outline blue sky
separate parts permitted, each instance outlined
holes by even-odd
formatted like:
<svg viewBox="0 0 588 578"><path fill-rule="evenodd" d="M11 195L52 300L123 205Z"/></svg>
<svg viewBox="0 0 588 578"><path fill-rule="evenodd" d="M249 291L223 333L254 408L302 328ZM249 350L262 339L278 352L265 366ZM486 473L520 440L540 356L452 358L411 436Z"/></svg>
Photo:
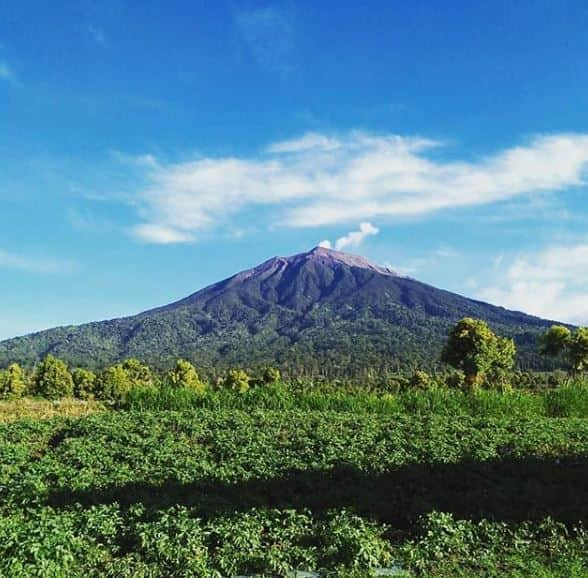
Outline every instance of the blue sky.
<svg viewBox="0 0 588 578"><path fill-rule="evenodd" d="M551 318L588 323L588 210L586 198L588 171L588 6L585 1L323 2L65 1L56 3L0 0L0 339L52 326L130 314L172 301L271 256L298 253L325 241L445 289Z"/></svg>

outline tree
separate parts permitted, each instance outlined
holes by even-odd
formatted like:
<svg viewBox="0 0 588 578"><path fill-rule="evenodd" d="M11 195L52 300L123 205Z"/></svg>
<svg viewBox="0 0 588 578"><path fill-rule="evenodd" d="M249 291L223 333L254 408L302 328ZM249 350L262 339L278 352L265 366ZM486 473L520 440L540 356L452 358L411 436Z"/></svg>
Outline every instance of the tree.
<svg viewBox="0 0 588 578"><path fill-rule="evenodd" d="M5 370L0 373L0 392L3 396L16 397L21 397L27 391L27 381L24 371L17 363L13 363Z"/></svg>
<svg viewBox="0 0 588 578"><path fill-rule="evenodd" d="M224 387L233 391L240 393L244 393L248 391L250 387L250 378L248 374L243 370L239 369L232 369L228 371L224 380Z"/></svg>
<svg viewBox="0 0 588 578"><path fill-rule="evenodd" d="M267 385L275 384L281 380L281 374L279 369L274 367L267 367L264 371L262 377L262 382Z"/></svg>
<svg viewBox="0 0 588 578"><path fill-rule="evenodd" d="M101 398L110 401L121 401L133 387L151 387L155 384L151 368L138 360L133 358L129 358L122 362L106 368L100 375L98 379L98 390Z"/></svg>
<svg viewBox="0 0 588 578"><path fill-rule="evenodd" d="M124 398L133 386L133 384L122 364L117 364L104 369L101 373L97 382L97 390L101 399L112 401L118 401Z"/></svg>
<svg viewBox="0 0 588 578"><path fill-rule="evenodd" d="M151 368L147 365L134 358L128 358L122 364L122 369L126 372L129 379L133 385L142 386L149 386L153 385L153 376Z"/></svg>
<svg viewBox="0 0 588 578"><path fill-rule="evenodd" d="M471 388L479 387L486 373L493 369L512 369L516 349L513 340L497 336L484 321L466 317L457 323L450 331L448 340L443 350L441 360L464 372L466 385Z"/></svg>
<svg viewBox="0 0 588 578"><path fill-rule="evenodd" d="M80 399L92 399L95 393L97 377L95 373L89 370L81 368L77 368L72 371L72 377L74 385L74 396Z"/></svg>
<svg viewBox="0 0 588 578"><path fill-rule="evenodd" d="M415 370L409 380L409 388L417 390L426 390L430 389L435 386L435 382L431 376L427 373L423 371L419 370Z"/></svg>
<svg viewBox="0 0 588 578"><path fill-rule="evenodd" d="M194 365L188 361L182 359L178 359L173 369L167 373L167 381L172 387L179 388L184 388L192 390L200 394L205 393L206 385L200 378Z"/></svg>
<svg viewBox="0 0 588 578"><path fill-rule="evenodd" d="M73 383L72 376L67 365L64 361L48 354L36 369L34 381L36 393L44 397L51 399L55 399L73 395Z"/></svg>
<svg viewBox="0 0 588 578"><path fill-rule="evenodd" d="M576 375L588 369L588 327L583 327L577 328L573 333L568 327L557 325L553 325L540 339L540 351L544 354L556 358L561 358L568 364L571 375Z"/></svg>
<svg viewBox="0 0 588 578"><path fill-rule="evenodd" d="M574 332L570 346L570 360L574 373L579 373L588 370L588 327L580 327Z"/></svg>

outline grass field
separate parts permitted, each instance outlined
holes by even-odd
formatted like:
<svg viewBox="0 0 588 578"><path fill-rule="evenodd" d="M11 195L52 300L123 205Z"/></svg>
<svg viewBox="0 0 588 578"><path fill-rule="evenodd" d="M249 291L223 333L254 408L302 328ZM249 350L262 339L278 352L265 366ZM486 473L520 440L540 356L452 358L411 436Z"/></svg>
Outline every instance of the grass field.
<svg viewBox="0 0 588 578"><path fill-rule="evenodd" d="M149 411L111 411L83 417L19 422L0 426L0 576L216 577L246 575L287 576L291 570L319 570L330 576L369 576L377 568L402 568L414 576L585 577L588 573L588 536L583 528L588 518L588 420L575 417L427 415L324 409L270 409L249 407L245 410L228 407Z"/></svg>
<svg viewBox="0 0 588 578"><path fill-rule="evenodd" d="M55 400L23 398L23 399L4 400L0 401L0 423L9 423L25 419L45 419L57 417L80 417L104 410L104 405L98 402L67 398Z"/></svg>
<svg viewBox="0 0 588 578"><path fill-rule="evenodd" d="M253 388L245 393L237 393L225 390L210 390L204 395L189 390L165 387L153 388L134 388L121 404L124 409L141 411L145 410L238 409L244 410L257 409L281 410L335 411L389 415L433 415L483 417L579 417L588 418L588 385L583 383L537 392L514 390L505 393L489 390L470 392L442 387L425 390L409 390L395 394L378 391L370 391L360 387L348 388L312 384L291 386L279 383Z"/></svg>

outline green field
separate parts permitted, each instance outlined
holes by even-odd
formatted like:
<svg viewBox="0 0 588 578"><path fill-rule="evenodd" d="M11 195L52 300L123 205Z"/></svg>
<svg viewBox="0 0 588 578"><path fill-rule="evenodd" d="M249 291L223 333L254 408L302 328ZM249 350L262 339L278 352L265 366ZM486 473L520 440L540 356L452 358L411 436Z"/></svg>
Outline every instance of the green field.
<svg viewBox="0 0 588 578"><path fill-rule="evenodd" d="M515 417L419 414L321 409L275 409L247 407L239 410L217 400L217 408L187 408L182 411L114 411L78 418L21 421L0 427L0 575L20 577L99 577L212 577L246 575L285 576L292 570L320 570L329 576L368 576L376 568L402 568L414 576L452 576L573 577L588 576L588 536L582 526L588 519L588 422L585 418Z"/></svg>

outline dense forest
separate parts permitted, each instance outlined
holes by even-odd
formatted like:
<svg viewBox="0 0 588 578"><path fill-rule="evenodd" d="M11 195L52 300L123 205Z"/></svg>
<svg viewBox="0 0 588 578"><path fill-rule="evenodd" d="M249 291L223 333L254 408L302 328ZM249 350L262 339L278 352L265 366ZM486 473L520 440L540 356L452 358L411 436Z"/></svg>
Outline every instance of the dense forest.
<svg viewBox="0 0 588 578"><path fill-rule="evenodd" d="M71 364L96 369L133 357L140 359L159 369L169 368L176 358L187 359L205 372L236 367L278 366L286 375L340 377L364 377L372 373L382 374L417 369L438 370L441 351L450 327L464 316L484 319L497 333L513 338L517 346L516 367L521 370L551 370L559 367L558 361L539 354L536 347L538 336L552 324L548 321L469 299L419 282L374 265L359 257L321 248L287 258L276 258L204 289L178 302L134 316L78 326L62 327L0 342L0 365L16 362L29 366L37 363L49 353Z"/></svg>

